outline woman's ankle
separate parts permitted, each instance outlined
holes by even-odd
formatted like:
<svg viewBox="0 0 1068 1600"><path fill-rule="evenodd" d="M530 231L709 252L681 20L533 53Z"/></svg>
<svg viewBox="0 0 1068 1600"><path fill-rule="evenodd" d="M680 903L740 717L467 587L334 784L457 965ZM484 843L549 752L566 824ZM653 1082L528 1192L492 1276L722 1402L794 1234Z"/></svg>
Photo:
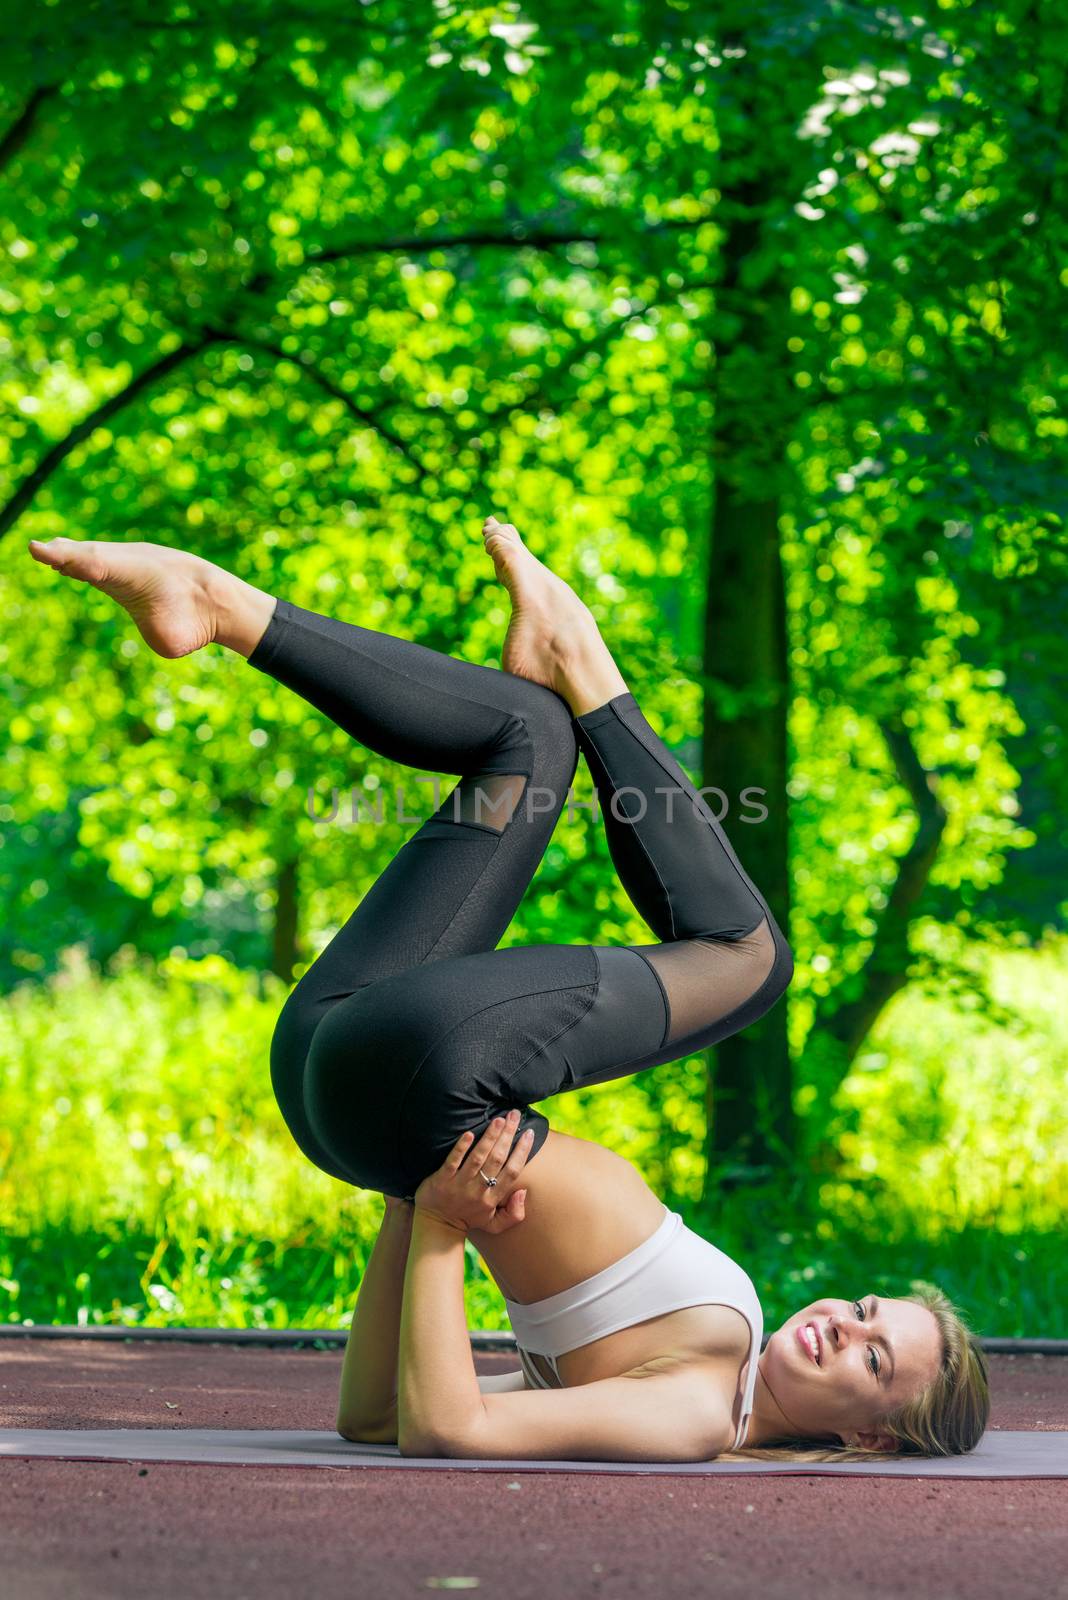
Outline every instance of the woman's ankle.
<svg viewBox="0 0 1068 1600"><path fill-rule="evenodd" d="M261 640L274 613L276 598L211 564L203 579L214 619L214 641L247 659Z"/></svg>
<svg viewBox="0 0 1068 1600"><path fill-rule="evenodd" d="M562 693L574 717L599 708L618 695L629 692L628 686L604 642L599 640L599 650L584 652L568 663L562 674Z"/></svg>

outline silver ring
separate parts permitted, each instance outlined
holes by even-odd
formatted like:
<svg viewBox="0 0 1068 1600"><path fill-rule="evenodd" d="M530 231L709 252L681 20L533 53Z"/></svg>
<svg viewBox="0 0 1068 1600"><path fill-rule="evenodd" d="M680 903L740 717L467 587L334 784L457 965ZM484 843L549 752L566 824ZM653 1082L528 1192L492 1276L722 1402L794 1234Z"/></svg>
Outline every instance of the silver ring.
<svg viewBox="0 0 1068 1600"><path fill-rule="evenodd" d="M497 1187L498 1181L496 1177L487 1178L484 1172L480 1169L479 1175L481 1176L488 1187Z"/></svg>

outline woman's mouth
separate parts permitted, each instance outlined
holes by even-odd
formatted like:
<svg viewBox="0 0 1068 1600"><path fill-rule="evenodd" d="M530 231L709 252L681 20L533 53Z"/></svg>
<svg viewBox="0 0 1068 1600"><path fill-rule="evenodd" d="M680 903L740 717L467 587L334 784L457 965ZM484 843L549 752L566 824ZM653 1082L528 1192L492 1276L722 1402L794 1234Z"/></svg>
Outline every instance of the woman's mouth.
<svg viewBox="0 0 1068 1600"><path fill-rule="evenodd" d="M796 1329L796 1336L804 1351L815 1364L820 1365L821 1350L819 1336L813 1323L809 1323Z"/></svg>

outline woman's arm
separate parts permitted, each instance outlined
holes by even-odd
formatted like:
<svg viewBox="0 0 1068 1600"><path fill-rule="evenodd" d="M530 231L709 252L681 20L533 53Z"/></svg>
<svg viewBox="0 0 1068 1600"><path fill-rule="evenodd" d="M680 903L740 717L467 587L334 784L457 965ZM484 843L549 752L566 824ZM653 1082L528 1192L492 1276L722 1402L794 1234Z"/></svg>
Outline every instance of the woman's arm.
<svg viewBox="0 0 1068 1600"><path fill-rule="evenodd" d="M432 1455L446 1453L455 1439L467 1437L483 1414L482 1392L475 1371L464 1302L464 1231L417 1206L413 1223L404 1287L400 1334L400 1367L398 1387L398 1441L403 1455Z"/></svg>
<svg viewBox="0 0 1068 1600"><path fill-rule="evenodd" d="M484 1415L481 1387L475 1372L464 1301L464 1247L469 1226L500 1234L524 1221L526 1190L517 1186L529 1153L530 1137L515 1138L520 1113L515 1110L492 1121L479 1141L471 1130L461 1135L439 1169L422 1180L414 1195L414 1215L402 1306L398 1392L398 1441L403 1455L449 1454L453 1440L466 1438Z"/></svg>
<svg viewBox="0 0 1068 1600"><path fill-rule="evenodd" d="M417 1205L406 1274L401 1325L398 1441L402 1455L505 1459L512 1457L687 1462L706 1460L721 1451L731 1436L729 1406L718 1383L701 1368L647 1378L619 1377L572 1389L537 1393L488 1393L484 1399L474 1369L464 1307L464 1230Z"/></svg>
<svg viewBox="0 0 1068 1600"><path fill-rule="evenodd" d="M380 1230L363 1275L344 1356L337 1413L337 1429L343 1436L372 1443L371 1435L387 1434L396 1427L398 1395L398 1355L405 1276L415 1210L410 1202L388 1202Z"/></svg>

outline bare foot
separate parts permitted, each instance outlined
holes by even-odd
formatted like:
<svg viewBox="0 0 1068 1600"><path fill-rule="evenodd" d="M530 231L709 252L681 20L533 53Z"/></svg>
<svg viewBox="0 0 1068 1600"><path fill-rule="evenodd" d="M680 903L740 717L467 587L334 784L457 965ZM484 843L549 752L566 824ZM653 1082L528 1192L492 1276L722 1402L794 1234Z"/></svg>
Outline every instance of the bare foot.
<svg viewBox="0 0 1068 1600"><path fill-rule="evenodd" d="M512 611L502 652L502 668L510 673L546 685L568 702L575 716L597 707L626 690L626 685L600 633L593 615L565 581L550 571L524 544L515 527L490 516L483 526L484 544L511 599Z"/></svg>
<svg viewBox="0 0 1068 1600"><path fill-rule="evenodd" d="M146 542L83 541L60 537L47 541L29 540L30 555L66 576L88 582L126 608L147 643L158 655L171 659L185 656L216 640L247 656L265 629L276 604L273 599L202 558L191 553Z"/></svg>

